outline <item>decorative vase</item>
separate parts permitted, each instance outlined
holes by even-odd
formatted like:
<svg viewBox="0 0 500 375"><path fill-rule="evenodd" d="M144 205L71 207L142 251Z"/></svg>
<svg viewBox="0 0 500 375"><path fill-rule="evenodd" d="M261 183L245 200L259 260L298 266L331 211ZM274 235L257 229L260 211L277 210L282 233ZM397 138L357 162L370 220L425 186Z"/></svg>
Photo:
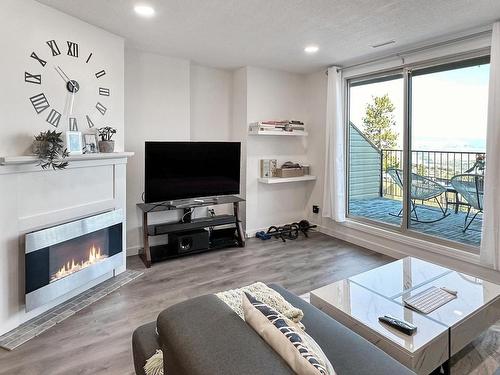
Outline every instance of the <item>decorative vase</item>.
<svg viewBox="0 0 500 375"><path fill-rule="evenodd" d="M114 151L115 142L114 140L108 141L104 141L100 140L98 144L99 144L99 151L102 153L113 153Z"/></svg>
<svg viewBox="0 0 500 375"><path fill-rule="evenodd" d="M34 140L32 146L32 153L36 155L43 155L47 154L48 149L49 145L49 142L45 141L38 140Z"/></svg>

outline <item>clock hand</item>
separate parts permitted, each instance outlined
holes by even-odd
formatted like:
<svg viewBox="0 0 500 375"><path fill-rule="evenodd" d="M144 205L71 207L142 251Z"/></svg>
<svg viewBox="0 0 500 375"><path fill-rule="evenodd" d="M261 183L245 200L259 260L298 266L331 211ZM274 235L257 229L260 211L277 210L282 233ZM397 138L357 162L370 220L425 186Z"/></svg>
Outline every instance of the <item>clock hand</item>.
<svg viewBox="0 0 500 375"><path fill-rule="evenodd" d="M66 82L70 81L70 79L62 69L60 66L57 66L57 67L64 76L66 80Z"/></svg>
<svg viewBox="0 0 500 375"><path fill-rule="evenodd" d="M55 68L55 69L63 80L67 83L71 83L71 84L73 88L71 91L71 100L69 104L69 112L70 116L73 113L74 99L76 91L76 87L69 79L62 69L58 66L53 68ZM68 105L68 101L66 101L65 110L67 109Z"/></svg>
<svg viewBox="0 0 500 375"><path fill-rule="evenodd" d="M76 92L77 89L76 86L62 69L59 65L55 69L67 84L69 83L70 84L72 88L71 91L72 93Z"/></svg>
<svg viewBox="0 0 500 375"><path fill-rule="evenodd" d="M73 89L71 96L71 101L69 114L72 115L73 113L73 108L75 95L75 91Z"/></svg>
<svg viewBox="0 0 500 375"><path fill-rule="evenodd" d="M54 67L56 71L57 71L60 76L64 81L66 84L69 80L70 79L66 79L62 73L60 73L62 72L58 70L61 69L57 66L58 67Z"/></svg>

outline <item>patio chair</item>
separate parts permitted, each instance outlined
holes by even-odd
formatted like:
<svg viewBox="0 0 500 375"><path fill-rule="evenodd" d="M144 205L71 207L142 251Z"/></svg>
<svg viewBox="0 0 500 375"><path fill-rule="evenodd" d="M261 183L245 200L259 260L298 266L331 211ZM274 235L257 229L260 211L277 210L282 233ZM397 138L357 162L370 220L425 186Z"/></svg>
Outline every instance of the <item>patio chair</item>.
<svg viewBox="0 0 500 375"><path fill-rule="evenodd" d="M466 217L465 218L463 232L465 233L477 216L478 214L483 212L484 177L482 174L462 174L452 177L451 184L455 189L465 200L469 204ZM469 217L472 209L477 210L469 221Z"/></svg>
<svg viewBox="0 0 500 375"><path fill-rule="evenodd" d="M432 223L437 222L449 216L448 209L448 202L446 197L446 206L444 208L438 198L442 194L447 192L445 187L429 178L420 175L412 172L410 195L410 204L411 208L410 213L411 220L420 223ZM417 208L416 200L420 201L433 200L435 200L442 214L439 218L432 220L423 220L418 217ZM391 168L386 171L389 175L400 188L403 189L403 171L400 169ZM393 216L401 217L403 209L401 209L397 215L391 214Z"/></svg>

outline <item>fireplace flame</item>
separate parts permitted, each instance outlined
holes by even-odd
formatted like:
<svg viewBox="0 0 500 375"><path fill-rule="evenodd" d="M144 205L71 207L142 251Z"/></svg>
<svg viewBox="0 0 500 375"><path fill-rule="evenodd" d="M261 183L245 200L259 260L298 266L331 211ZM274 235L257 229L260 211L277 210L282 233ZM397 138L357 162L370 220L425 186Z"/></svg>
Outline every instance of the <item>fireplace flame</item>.
<svg viewBox="0 0 500 375"><path fill-rule="evenodd" d="M89 251L88 258L78 263L73 259L69 261L59 269L56 273L51 276L51 281L55 281L62 278L79 271L85 268L97 263L108 257L106 255L101 253L101 249L93 244Z"/></svg>

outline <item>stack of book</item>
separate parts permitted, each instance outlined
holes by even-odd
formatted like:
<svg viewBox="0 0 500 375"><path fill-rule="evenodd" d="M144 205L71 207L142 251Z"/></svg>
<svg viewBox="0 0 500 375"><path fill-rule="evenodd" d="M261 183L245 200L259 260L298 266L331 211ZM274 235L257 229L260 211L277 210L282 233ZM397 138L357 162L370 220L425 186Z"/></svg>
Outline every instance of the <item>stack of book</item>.
<svg viewBox="0 0 500 375"><path fill-rule="evenodd" d="M289 123L289 127L293 130L291 131L297 130L301 131L305 131L305 124L301 121L291 120Z"/></svg>
<svg viewBox="0 0 500 375"><path fill-rule="evenodd" d="M266 121L261 121L250 124L250 132L254 133L263 132L274 132L272 133L281 132L290 132L299 131L303 132L306 130L303 122L295 120L268 120Z"/></svg>

